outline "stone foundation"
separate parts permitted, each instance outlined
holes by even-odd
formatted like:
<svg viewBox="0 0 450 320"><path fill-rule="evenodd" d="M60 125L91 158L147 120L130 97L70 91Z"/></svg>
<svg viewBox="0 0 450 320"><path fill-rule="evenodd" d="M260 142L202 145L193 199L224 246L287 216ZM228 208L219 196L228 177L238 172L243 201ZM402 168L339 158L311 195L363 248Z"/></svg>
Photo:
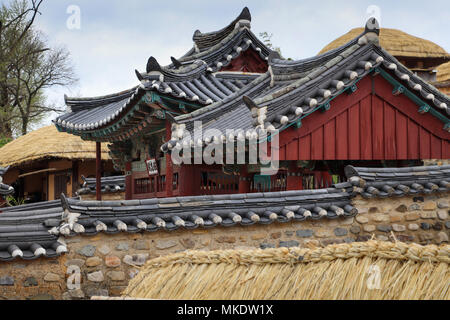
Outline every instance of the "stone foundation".
<svg viewBox="0 0 450 320"><path fill-rule="evenodd" d="M16 260L9 263L0 263L0 299L80 299L98 295L118 296L147 260L160 256L189 249L208 250L285 247L298 246L323 246L334 243L365 241L373 237L380 240L394 240L424 244L449 242L450 228L449 210L450 198L449 194L426 196L378 199L367 200L360 197L353 199L353 204L360 212L355 218L281 223L244 227L240 226L228 228L220 227L210 229L180 230L171 232L163 231L133 234L121 233L114 235L100 234L96 236L79 236L65 239L70 252L56 259L42 259L31 261ZM77 277L81 280L79 289L71 286Z"/></svg>

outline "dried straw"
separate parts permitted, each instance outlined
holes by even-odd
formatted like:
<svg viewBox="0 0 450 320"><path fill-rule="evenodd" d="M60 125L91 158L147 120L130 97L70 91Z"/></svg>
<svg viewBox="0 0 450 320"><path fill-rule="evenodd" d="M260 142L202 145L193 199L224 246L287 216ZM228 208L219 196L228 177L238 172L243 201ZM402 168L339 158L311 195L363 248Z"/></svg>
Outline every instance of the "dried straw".
<svg viewBox="0 0 450 320"><path fill-rule="evenodd" d="M394 56L403 57L439 58L445 57L450 58L450 54L445 51L442 47L430 41L410 35L402 31L394 29L382 28L380 30L380 45ZM365 30L362 28L355 28L333 41L320 51L319 55L345 44L359 35Z"/></svg>
<svg viewBox="0 0 450 320"><path fill-rule="evenodd" d="M437 81L442 82L450 81L450 62L448 62L441 65L437 68Z"/></svg>
<svg viewBox="0 0 450 320"><path fill-rule="evenodd" d="M372 241L330 245L324 248L282 248L274 249L206 251L187 251L150 260L135 278L131 280L127 288L123 293L124 297L160 299L216 299L220 300L239 299L287 300L294 299L449 299L450 276L449 272L450 254L450 245L439 246L384 242ZM369 285L369 271L378 268L380 277L379 288Z"/></svg>
<svg viewBox="0 0 450 320"><path fill-rule="evenodd" d="M24 135L0 148L0 166L18 166L30 162L50 158L57 158L73 160L74 159L84 160L96 158L96 146L95 142L85 141L78 136L58 131L54 125L50 125ZM108 148L106 143L102 143L102 160L109 160Z"/></svg>

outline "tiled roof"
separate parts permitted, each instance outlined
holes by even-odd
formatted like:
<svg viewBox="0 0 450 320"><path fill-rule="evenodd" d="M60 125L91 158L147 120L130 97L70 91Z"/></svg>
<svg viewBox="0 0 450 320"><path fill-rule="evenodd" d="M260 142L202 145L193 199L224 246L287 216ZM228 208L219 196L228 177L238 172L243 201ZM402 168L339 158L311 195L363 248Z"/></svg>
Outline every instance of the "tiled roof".
<svg viewBox="0 0 450 320"><path fill-rule="evenodd" d="M277 129L281 131L303 119L314 112L329 107L330 101L346 91L356 89L357 82L371 73L380 73L390 81L397 83L400 90L414 99L423 101L422 104L427 106L429 112L443 121L443 128L450 132L450 98L400 64L398 60L378 45L378 22L370 20L363 33L343 46L316 57L297 61L283 60L274 53L269 58L269 71L230 97L208 107L174 118L178 124L183 124L192 137L193 121L202 121L204 131L211 127L223 132L227 129L241 129L247 137ZM170 141L161 148L166 152L176 145L178 141ZM203 145L218 139L203 136ZM178 144L192 143L186 138Z"/></svg>
<svg viewBox="0 0 450 320"><path fill-rule="evenodd" d="M7 168L0 167L0 197L4 197L14 193L14 188L10 186L3 183L3 176L6 172L9 169Z"/></svg>
<svg viewBox="0 0 450 320"><path fill-rule="evenodd" d="M446 192L450 191L450 165L442 166L428 166L416 167L394 168L364 168L349 166L345 167L345 172L350 184L353 186L353 192L361 195L366 198L413 195L428 194L436 192ZM348 186L348 183L342 186Z"/></svg>
<svg viewBox="0 0 450 320"><path fill-rule="evenodd" d="M110 177L101 177L101 193L110 193L125 192L125 176L112 176ZM84 182L82 186L77 192L79 195L92 194L96 194L96 178L86 178L82 176Z"/></svg>
<svg viewBox="0 0 450 320"><path fill-rule="evenodd" d="M0 209L0 261L10 261L20 257L26 260L30 260L42 257L56 257L67 251L66 244L55 235L48 233L50 229L60 224L63 211L61 205L61 201L56 201L39 203L9 208L4 208Z"/></svg>
<svg viewBox="0 0 450 320"><path fill-rule="evenodd" d="M174 230L179 228L194 229L200 227L208 228L217 226L252 225L256 223L261 224L268 224L275 222L302 221L306 219L333 219L349 217L356 215L358 210L351 206L349 193L335 188L327 189L244 194L202 196L167 198L157 198L141 200L107 201L81 201L63 198L63 207L69 213L67 217L77 217L77 222L71 227L65 223L58 229L62 235L73 235L77 233L95 234L101 231L109 233L116 233L122 231L132 232L164 230Z"/></svg>
<svg viewBox="0 0 450 320"><path fill-rule="evenodd" d="M53 257L67 251L64 241L56 236L74 236L78 234L87 234L129 232L151 232L159 230L171 231L180 228L190 229L240 225L245 226L256 224L270 224L274 222L281 222L327 219L340 219L354 216L359 212L352 206L351 198L359 194L366 198L417 195L450 191L450 165L440 166L397 168L363 168L348 166L345 170L348 181L326 189L240 194L217 195L114 201L81 201L76 198L67 198L63 196L60 201L45 202L0 210L0 260L8 261L18 257L25 259L33 259L40 256Z"/></svg>
<svg viewBox="0 0 450 320"><path fill-rule="evenodd" d="M87 132L101 128L117 121L129 111L129 107L134 105L148 92L154 91L163 95L184 100L202 105L207 105L221 100L238 91L258 76L254 74L237 73L227 72L214 74L208 71L203 63L199 62L199 67L194 74L187 75L183 74L172 75L172 77L165 77L144 75L141 85L130 90L113 95L102 97L84 98L80 99L72 98L66 98L66 104L71 108L71 112L65 114L54 120L55 125L62 130L76 131L81 132ZM168 70L165 74L172 72Z"/></svg>
<svg viewBox="0 0 450 320"><path fill-rule="evenodd" d="M263 60L267 60L271 50L252 33L251 29L251 14L246 6L239 16L226 27L218 31L206 33L203 33L198 30L193 34L194 47L187 53L169 66L173 68L180 64L188 64L198 60L204 61L212 71L217 71L228 65L243 52L251 48L258 53Z"/></svg>
<svg viewBox="0 0 450 320"><path fill-rule="evenodd" d="M265 61L271 52L250 30L250 14L246 7L239 16L228 27L216 32L203 34L197 31L194 36L195 48L179 59L172 58L173 63L167 66L161 66L154 57L150 57L147 63L146 72L142 73L136 70L136 75L142 84L129 90L106 96L87 98L72 98L66 97L67 113L54 120L55 125L61 130L82 134L108 126L126 115L130 108L136 104L147 92L154 92L163 96L194 104L198 108L223 100L241 89L256 78L259 74L235 72L217 72L227 66L243 52L251 48Z"/></svg>

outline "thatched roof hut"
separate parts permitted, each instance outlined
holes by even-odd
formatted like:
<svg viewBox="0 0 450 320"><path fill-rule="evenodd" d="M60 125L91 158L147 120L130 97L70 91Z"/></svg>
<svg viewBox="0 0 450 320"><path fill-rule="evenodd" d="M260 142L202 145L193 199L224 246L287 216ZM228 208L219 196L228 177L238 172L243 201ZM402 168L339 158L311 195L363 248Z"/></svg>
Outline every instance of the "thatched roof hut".
<svg viewBox="0 0 450 320"><path fill-rule="evenodd" d="M123 294L124 297L159 299L198 299L231 300L248 299L252 300L319 299L450 299L450 274L449 270L450 256L450 245L437 246L433 245L423 246L413 243L368 241L348 244L336 244L321 248L287 248L247 250L187 251L150 260L136 277L132 279Z"/></svg>
<svg viewBox="0 0 450 320"><path fill-rule="evenodd" d="M450 62L448 62L441 65L437 68L437 81L441 82L445 82L450 81Z"/></svg>
<svg viewBox="0 0 450 320"><path fill-rule="evenodd" d="M436 67L450 60L450 54L440 46L428 40L413 36L397 29L381 28L379 38L380 46L382 47L395 57L405 66L426 81L434 83L436 80ZM333 41L320 51L321 54L341 46L356 37L365 30L361 28L355 28Z"/></svg>
<svg viewBox="0 0 450 320"><path fill-rule="evenodd" d="M380 31L380 45L394 56L398 57L431 58L443 58L450 59L450 54L445 51L442 47L428 40L413 36L397 29L381 28ZM351 30L347 33L333 41L323 48L318 54L321 54L343 45L356 37L365 30L362 28L356 28Z"/></svg>
<svg viewBox="0 0 450 320"><path fill-rule="evenodd" d="M448 95L450 95L450 62L448 62L441 65L437 68L437 80L433 85L441 91Z"/></svg>
<svg viewBox="0 0 450 320"><path fill-rule="evenodd" d="M82 140L80 137L63 132L59 132L54 125L50 125L31 132L22 136L0 148L0 166L8 166L15 167L30 162L38 160L54 158L72 160L77 159L81 160L96 159L96 147L95 142ZM109 152L106 142L102 146L102 159L106 160L110 160Z"/></svg>
<svg viewBox="0 0 450 320"><path fill-rule="evenodd" d="M91 177L95 175L96 143L91 141L84 141L78 136L58 131L54 125L50 125L31 132L22 136L0 148L0 166L9 166L10 168L4 177L5 182L15 187L15 197L28 200L32 202L58 199L61 193L71 196L75 195L81 183L81 175ZM101 147L104 172L110 174L115 173L107 144L103 143Z"/></svg>

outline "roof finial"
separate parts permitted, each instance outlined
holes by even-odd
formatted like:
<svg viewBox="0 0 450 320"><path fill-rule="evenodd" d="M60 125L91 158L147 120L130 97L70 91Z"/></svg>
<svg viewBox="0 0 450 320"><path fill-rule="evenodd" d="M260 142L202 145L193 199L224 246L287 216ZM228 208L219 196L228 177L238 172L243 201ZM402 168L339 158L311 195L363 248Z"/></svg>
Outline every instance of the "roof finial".
<svg viewBox="0 0 450 320"><path fill-rule="evenodd" d="M238 17L237 20L246 20L251 21L251 14L249 9L247 8L249 7L244 7L242 11Z"/></svg>
<svg viewBox="0 0 450 320"><path fill-rule="evenodd" d="M366 23L365 28L365 33L373 32L379 35L380 31L380 26L378 20L374 17L370 17Z"/></svg>
<svg viewBox="0 0 450 320"><path fill-rule="evenodd" d="M365 28L365 30L363 34L358 40L358 44L361 45L365 45L369 43L372 43L376 45L379 45L379 40L380 28L378 20L374 17L370 17L366 23Z"/></svg>
<svg viewBox="0 0 450 320"><path fill-rule="evenodd" d="M181 67L182 65L182 63L175 58L171 56L172 57L170 57L173 64L177 69Z"/></svg>
<svg viewBox="0 0 450 320"><path fill-rule="evenodd" d="M255 108L259 108L258 107L255 103L251 98L247 96L243 96L243 101L250 111L251 110Z"/></svg>
<svg viewBox="0 0 450 320"><path fill-rule="evenodd" d="M162 71L161 67L157 61L152 55L148 60L146 68L146 72L149 73L153 71L160 72Z"/></svg>
<svg viewBox="0 0 450 320"><path fill-rule="evenodd" d="M142 81L143 79L143 77L139 71L135 69L135 73L139 81Z"/></svg>

